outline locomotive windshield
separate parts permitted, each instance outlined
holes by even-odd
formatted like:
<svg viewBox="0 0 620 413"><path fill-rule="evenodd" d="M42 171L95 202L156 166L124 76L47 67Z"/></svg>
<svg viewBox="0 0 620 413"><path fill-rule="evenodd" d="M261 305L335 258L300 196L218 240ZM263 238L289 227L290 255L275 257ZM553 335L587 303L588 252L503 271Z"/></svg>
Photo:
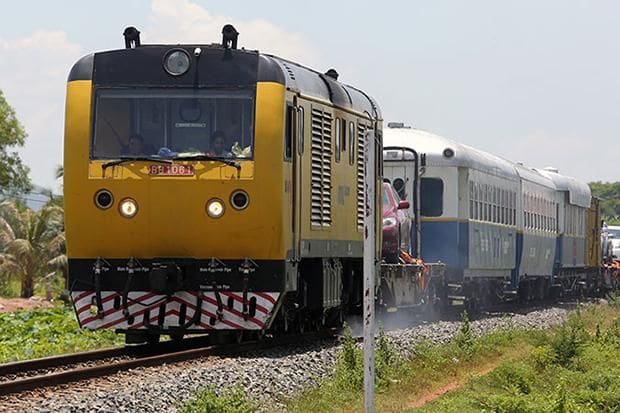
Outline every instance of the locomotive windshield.
<svg viewBox="0 0 620 413"><path fill-rule="evenodd" d="M199 153L218 158L253 158L254 90L212 90L110 89L97 90L91 153L91 159L112 159L126 156L133 157L170 157L190 153Z"/></svg>

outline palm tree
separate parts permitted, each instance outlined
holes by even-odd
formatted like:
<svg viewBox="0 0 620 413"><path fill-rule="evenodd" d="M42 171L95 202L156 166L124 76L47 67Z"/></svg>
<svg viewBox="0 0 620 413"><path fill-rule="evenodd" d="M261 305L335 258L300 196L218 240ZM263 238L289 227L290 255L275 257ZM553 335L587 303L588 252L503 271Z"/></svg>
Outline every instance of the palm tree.
<svg viewBox="0 0 620 413"><path fill-rule="evenodd" d="M65 238L63 230L63 209L59 206L50 203L37 212L29 208L17 204L11 201L1 201L0 206L0 274L10 277L19 277L21 284L21 297L26 298L32 296L34 292L35 282L45 282L47 286L66 266L65 245Z"/></svg>

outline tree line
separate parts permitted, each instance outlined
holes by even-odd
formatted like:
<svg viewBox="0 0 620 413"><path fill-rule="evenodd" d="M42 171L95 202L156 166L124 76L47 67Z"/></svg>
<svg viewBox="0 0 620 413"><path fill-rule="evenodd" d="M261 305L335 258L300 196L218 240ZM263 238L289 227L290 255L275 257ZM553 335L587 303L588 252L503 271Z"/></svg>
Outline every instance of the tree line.
<svg viewBox="0 0 620 413"><path fill-rule="evenodd" d="M602 218L609 224L620 224L620 182L609 182L611 183L597 181L589 184L592 191L592 195L600 199Z"/></svg>
<svg viewBox="0 0 620 413"><path fill-rule="evenodd" d="M49 298L63 288L67 265L65 250L64 221L64 214L62 206L62 197L54 197L49 190L49 202L36 212L27 206L22 197L33 189L29 174L29 168L24 164L16 150L25 144L27 135L16 114L0 89L0 295L18 295L25 298L32 296L37 286ZM56 174L62 174L61 170Z"/></svg>

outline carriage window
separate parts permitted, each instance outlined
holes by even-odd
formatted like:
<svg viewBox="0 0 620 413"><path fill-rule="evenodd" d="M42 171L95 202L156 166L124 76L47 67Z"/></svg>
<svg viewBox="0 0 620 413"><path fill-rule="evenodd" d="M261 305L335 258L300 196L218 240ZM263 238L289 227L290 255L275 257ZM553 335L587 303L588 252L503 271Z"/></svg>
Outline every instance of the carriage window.
<svg viewBox="0 0 620 413"><path fill-rule="evenodd" d="M121 156L149 156L172 157L178 154L203 153L209 156L231 158L253 158L254 102L254 89L242 90L206 90L182 89L174 90L152 89L99 89L96 94L93 135L91 154L91 158L96 159L117 158Z"/></svg>
<svg viewBox="0 0 620 413"><path fill-rule="evenodd" d="M441 216L443 212L443 181L438 178L422 178L420 184L420 197L421 199L420 212L422 216L433 217Z"/></svg>

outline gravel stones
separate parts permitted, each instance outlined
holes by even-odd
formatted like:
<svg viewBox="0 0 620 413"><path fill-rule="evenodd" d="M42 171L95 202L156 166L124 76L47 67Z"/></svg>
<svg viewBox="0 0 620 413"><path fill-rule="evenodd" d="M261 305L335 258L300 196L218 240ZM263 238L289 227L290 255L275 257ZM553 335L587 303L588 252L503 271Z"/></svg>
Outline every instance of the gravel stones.
<svg viewBox="0 0 620 413"><path fill-rule="evenodd" d="M283 408L281 401L294 396L304 389L315 386L333 371L338 351L338 344L328 340L273 349L254 351L241 356L223 358L207 357L186 362L149 368L141 368L120 373L104 378L89 380L56 388L30 392L19 395L0 398L0 411L19 412L174 412L199 389L210 387L218 391L239 385L251 398L260 401L266 410L271 411ZM557 325L567 317L568 310L556 306L523 314L504 314L500 316L491 316L471 322L474 333L479 335L502 329L517 327L543 329ZM461 323L454 321L439 321L391 331L386 334L398 352L404 356L410 355L414 344L422 340L429 340L435 343L446 343L457 333Z"/></svg>

